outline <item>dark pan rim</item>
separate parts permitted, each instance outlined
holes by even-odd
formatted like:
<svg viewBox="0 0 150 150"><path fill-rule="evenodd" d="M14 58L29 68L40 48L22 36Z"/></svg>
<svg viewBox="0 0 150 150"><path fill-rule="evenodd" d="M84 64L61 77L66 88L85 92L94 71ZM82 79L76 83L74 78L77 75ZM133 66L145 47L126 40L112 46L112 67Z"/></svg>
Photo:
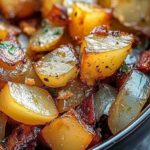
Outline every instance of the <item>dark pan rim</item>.
<svg viewBox="0 0 150 150"><path fill-rule="evenodd" d="M103 149L107 150L108 149L117 143L122 141L125 138L131 134L138 128L148 119L150 118L150 106L149 104L147 108L146 106L146 110L145 108L144 110L138 118L126 128L117 134L115 135L111 138L110 138L103 143L92 148L89 150L105 150Z"/></svg>

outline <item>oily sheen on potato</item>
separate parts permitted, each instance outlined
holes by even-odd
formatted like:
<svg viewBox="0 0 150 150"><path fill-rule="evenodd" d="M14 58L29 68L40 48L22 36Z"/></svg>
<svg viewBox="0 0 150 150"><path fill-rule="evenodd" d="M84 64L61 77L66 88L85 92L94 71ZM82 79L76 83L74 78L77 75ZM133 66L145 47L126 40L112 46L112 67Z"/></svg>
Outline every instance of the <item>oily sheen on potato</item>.
<svg viewBox="0 0 150 150"><path fill-rule="evenodd" d="M57 44L61 39L64 32L64 27L58 27L54 26L50 23L47 23L45 26L40 28L31 38L29 44L29 50L36 52L40 52L49 51L53 50Z"/></svg>
<svg viewBox="0 0 150 150"><path fill-rule="evenodd" d="M8 82L4 87L1 92L0 95L0 110L13 119L19 122L26 124L33 125L37 125L44 124L51 121L53 119L57 117L58 113L53 100L50 94L45 90L35 86L31 86L23 84L18 83Z"/></svg>
<svg viewBox="0 0 150 150"><path fill-rule="evenodd" d="M53 88L65 86L68 82L76 78L78 74L77 60L74 53L73 48L72 49L71 45L64 45L51 52L44 57L35 64L35 70L37 74L44 84L49 87L53 87Z"/></svg>
<svg viewBox="0 0 150 150"><path fill-rule="evenodd" d="M88 129L77 119L76 114L75 112L70 111L61 117L55 120L49 125L44 127L44 128L42 131L42 135L47 144L54 150L85 150L92 140L94 135L92 132L88 131Z"/></svg>
<svg viewBox="0 0 150 150"><path fill-rule="evenodd" d="M93 30L91 34L85 37L81 45L81 80L85 83L89 85L94 85L97 79L103 79L110 76L115 73L115 72L121 65L128 54L130 53L133 39L132 35L127 34L116 31L110 31L104 26L100 27L98 27Z"/></svg>

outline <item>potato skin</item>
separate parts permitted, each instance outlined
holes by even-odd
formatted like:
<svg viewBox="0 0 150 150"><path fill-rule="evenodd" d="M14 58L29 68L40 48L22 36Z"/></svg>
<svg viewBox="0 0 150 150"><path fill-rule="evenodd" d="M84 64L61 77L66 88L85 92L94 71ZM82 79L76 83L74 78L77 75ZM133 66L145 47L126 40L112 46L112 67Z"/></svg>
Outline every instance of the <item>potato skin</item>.
<svg viewBox="0 0 150 150"><path fill-rule="evenodd" d="M7 18L11 19L16 18L22 18L27 17L31 15L36 11L38 10L40 4L40 0L14 0L16 1L12 0L0 0L0 6L2 14Z"/></svg>
<svg viewBox="0 0 150 150"><path fill-rule="evenodd" d="M71 15L71 19L69 25L69 30L70 34L73 38L82 39L83 39L83 37L87 35L91 32L94 27L101 25L109 25L110 20L111 16L111 11L107 9L103 9L94 5L82 3L75 3L73 6L73 11Z"/></svg>

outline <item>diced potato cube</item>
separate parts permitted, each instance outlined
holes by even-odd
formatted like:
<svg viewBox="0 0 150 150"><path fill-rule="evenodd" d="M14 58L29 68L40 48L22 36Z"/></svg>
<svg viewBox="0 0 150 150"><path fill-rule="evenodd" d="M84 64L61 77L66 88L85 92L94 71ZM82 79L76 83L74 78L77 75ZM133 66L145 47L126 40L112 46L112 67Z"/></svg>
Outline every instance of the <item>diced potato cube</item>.
<svg viewBox="0 0 150 150"><path fill-rule="evenodd" d="M42 0L42 7L41 12L42 10L42 14L44 17L48 17L47 16L52 8L53 5L56 4L61 4L62 2L62 0Z"/></svg>
<svg viewBox="0 0 150 150"><path fill-rule="evenodd" d="M115 72L121 65L126 57L130 52L132 44L133 39L132 35L130 35L116 31L109 31L104 27L99 27L95 29L94 29L93 33L85 37L85 38L82 43L81 48L81 80L89 85L94 85L97 79L103 79L110 76L115 73Z"/></svg>
<svg viewBox="0 0 150 150"><path fill-rule="evenodd" d="M49 125L45 127L42 131L42 135L47 144L54 150L85 150L92 140L93 136L94 136L93 133L90 132L80 123L75 115L76 114L70 114L68 113L59 118L55 120Z"/></svg>
<svg viewBox="0 0 150 150"><path fill-rule="evenodd" d="M53 50L58 43L62 37L64 32L64 27L57 27L50 24L40 28L37 32L34 33L29 42L29 47L28 49L32 51L38 52L49 51Z"/></svg>
<svg viewBox="0 0 150 150"><path fill-rule="evenodd" d="M5 85L0 94L0 110L15 120L25 124L34 125L44 124L51 121L53 119L57 117L58 113L58 112L55 105L53 100L50 94L45 90L34 86L30 86L22 84L12 83L14 82L7 82L9 83Z"/></svg>
<svg viewBox="0 0 150 150"><path fill-rule="evenodd" d="M73 6L73 11L71 16L71 20L69 25L69 29L70 35L74 38L82 39L91 32L94 27L101 25L109 25L110 17L110 11L106 9L103 9L95 5L84 3L75 3Z"/></svg>
<svg viewBox="0 0 150 150"><path fill-rule="evenodd" d="M12 0L0 0L0 10L6 18L11 18L11 19L16 17L18 18L22 18L27 17L31 15L36 11L38 10L40 2L39 0L14 0L16 1Z"/></svg>
<svg viewBox="0 0 150 150"><path fill-rule="evenodd" d="M35 64L35 70L37 74L44 84L49 87L53 87L53 88L65 86L68 82L76 78L78 74L77 60L74 54L73 50L71 46L66 46L64 45L51 52L41 59Z"/></svg>

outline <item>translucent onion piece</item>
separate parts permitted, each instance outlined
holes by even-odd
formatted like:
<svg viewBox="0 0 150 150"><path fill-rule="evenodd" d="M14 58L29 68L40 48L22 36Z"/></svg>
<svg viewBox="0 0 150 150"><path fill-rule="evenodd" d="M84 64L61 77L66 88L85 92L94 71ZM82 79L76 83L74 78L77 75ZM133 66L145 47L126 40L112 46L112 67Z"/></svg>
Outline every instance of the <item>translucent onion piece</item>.
<svg viewBox="0 0 150 150"><path fill-rule="evenodd" d="M95 94L94 98L94 102L95 116L97 121L99 121L100 117L104 114L108 115L109 110L112 104L113 103L117 96L117 91L112 87L106 84L100 84L99 89L99 91Z"/></svg>
<svg viewBox="0 0 150 150"><path fill-rule="evenodd" d="M134 70L133 70L128 77L122 87L117 97L110 110L109 114L108 123L111 130L113 134L115 134L126 127L133 121L137 118L140 113L150 94L150 78L141 72Z"/></svg>

